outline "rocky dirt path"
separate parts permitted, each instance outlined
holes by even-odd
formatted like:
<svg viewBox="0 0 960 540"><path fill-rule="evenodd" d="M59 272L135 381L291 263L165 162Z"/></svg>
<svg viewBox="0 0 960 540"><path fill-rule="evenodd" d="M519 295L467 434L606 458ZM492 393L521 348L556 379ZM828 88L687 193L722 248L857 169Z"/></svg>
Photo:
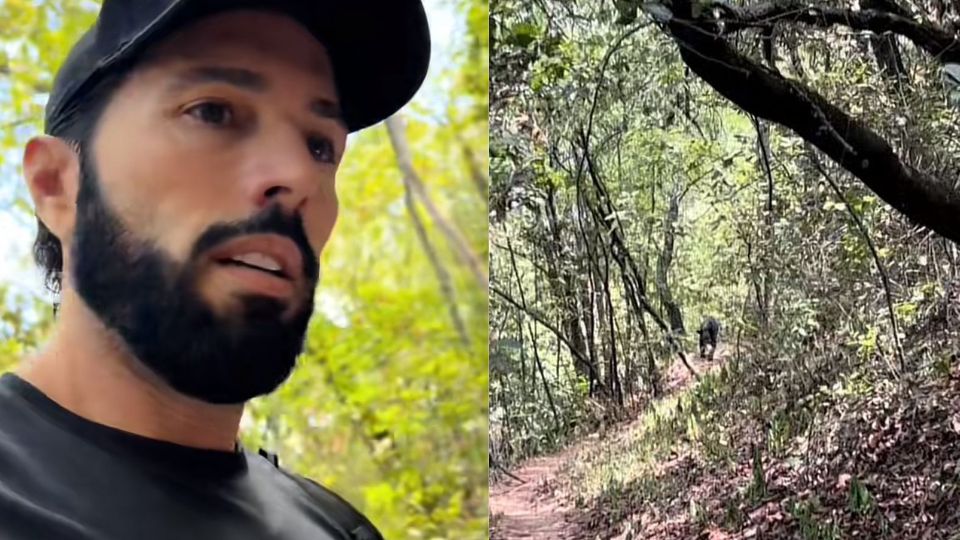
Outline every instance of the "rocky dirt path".
<svg viewBox="0 0 960 540"><path fill-rule="evenodd" d="M566 467L569 461L582 453L587 446L604 444L604 438L592 435L556 454L532 459L509 471L515 478L505 475L490 487L491 540L535 539L540 540L578 540L591 538L578 523L582 521L570 501L556 492L554 487L562 483L557 477L558 473ZM665 373L665 389L668 396L685 389L696 381L679 359ZM694 370L701 374L718 367L725 358L721 347L714 362L700 361L695 354L688 354L687 358ZM638 428L631 422L616 431L628 430Z"/></svg>
<svg viewBox="0 0 960 540"><path fill-rule="evenodd" d="M511 473L521 480L508 477L492 486L490 494L491 530L491 540L508 539L545 539L572 540L576 537L574 524L567 522L566 516L569 511L550 488L558 470L562 468L568 458L565 452L555 455L531 460Z"/></svg>

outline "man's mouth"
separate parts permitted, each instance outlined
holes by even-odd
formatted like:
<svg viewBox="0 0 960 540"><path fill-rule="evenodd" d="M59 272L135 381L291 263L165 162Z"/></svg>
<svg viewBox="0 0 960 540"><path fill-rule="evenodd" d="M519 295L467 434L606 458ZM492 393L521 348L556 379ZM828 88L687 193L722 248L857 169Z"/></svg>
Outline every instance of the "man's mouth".
<svg viewBox="0 0 960 540"><path fill-rule="evenodd" d="M302 269L303 259L297 246L290 240L279 235L267 234L260 234L243 237L227 243L212 252L209 257L216 263L226 266L235 266L253 270L290 281L295 281L302 276Z"/></svg>
<svg viewBox="0 0 960 540"><path fill-rule="evenodd" d="M252 269L262 271L277 277L289 279L283 270L283 266L275 259L269 255L257 252L252 252L218 260L218 263L226 265L233 265Z"/></svg>

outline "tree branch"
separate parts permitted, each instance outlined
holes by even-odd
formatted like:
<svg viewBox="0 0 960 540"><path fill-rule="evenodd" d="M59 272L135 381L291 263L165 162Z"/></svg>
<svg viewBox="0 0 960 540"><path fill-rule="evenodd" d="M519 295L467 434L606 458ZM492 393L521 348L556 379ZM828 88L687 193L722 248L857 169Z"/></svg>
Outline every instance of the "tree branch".
<svg viewBox="0 0 960 540"><path fill-rule="evenodd" d="M872 9L857 10L835 8L796 0L778 0L741 8L725 2L714 3L728 16L713 20L703 17L695 24L715 26L722 21L723 33L733 33L745 28L767 26L778 22L793 21L815 26L826 27L837 25L845 26L855 30L865 30L880 34L891 32L907 38L940 62L957 62L960 58L960 41L957 36L932 24L918 22L895 12Z"/></svg>
<svg viewBox="0 0 960 540"><path fill-rule="evenodd" d="M470 347L470 340L464 323L458 309L451 277L449 273L441 261L429 239L422 220L417 210L409 182L405 180L404 185L405 189L404 198L405 205L414 227L417 237L420 242L437 277L443 296L447 303L449 313L454 326L460 338L462 344L466 347Z"/></svg>
<svg viewBox="0 0 960 540"><path fill-rule="evenodd" d="M586 365L595 378L597 386L606 390L592 362L569 341L558 328L553 325L540 314L531 308L526 308L508 294L501 290L495 285L491 284L489 288L490 292L498 296L512 305L526 313L538 323L549 330L562 342L566 345L572 354L574 359Z"/></svg>
<svg viewBox="0 0 960 540"><path fill-rule="evenodd" d="M486 268L471 248L467 240L456 226L440 212L429 196L422 180L413 165L412 155L407 142L403 121L399 115L395 114L384 121L392 145L395 151L398 166L404 175L404 180L414 194L423 204L434 223L444 235L456 255L469 269L480 286L485 289L488 284L488 278L485 272Z"/></svg>
<svg viewBox="0 0 960 540"><path fill-rule="evenodd" d="M894 376L899 376L905 372L906 367L902 347L900 342L898 325L892 297L891 286L884 266L870 234L860 217L845 196L837 183L822 164L813 150L809 149L809 158L823 178L829 183L836 196L844 205L861 235L869 248L879 274L884 291L891 327L891 331L899 364L899 372L887 363Z"/></svg>
<svg viewBox="0 0 960 540"><path fill-rule="evenodd" d="M819 149L863 182L882 199L915 223L926 227L956 242L960 242L960 194L949 185L903 162L886 140L862 123L832 104L816 92L749 59L735 50L722 38L684 20L673 18L667 23L667 29L679 46L682 59L692 70L721 94L746 112L787 127Z"/></svg>

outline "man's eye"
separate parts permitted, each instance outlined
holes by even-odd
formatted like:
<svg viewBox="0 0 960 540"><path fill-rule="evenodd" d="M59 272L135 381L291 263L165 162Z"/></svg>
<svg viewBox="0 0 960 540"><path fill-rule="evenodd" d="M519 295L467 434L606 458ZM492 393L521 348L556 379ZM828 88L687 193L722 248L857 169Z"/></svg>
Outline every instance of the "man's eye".
<svg viewBox="0 0 960 540"><path fill-rule="evenodd" d="M205 102L194 106L187 110L187 114L207 124L218 126L225 126L231 124L233 120L233 111L228 104L213 102Z"/></svg>
<svg viewBox="0 0 960 540"><path fill-rule="evenodd" d="M335 163L336 159L334 145L329 139L323 137L313 136L308 138L307 142L308 148L310 153L316 161L326 163Z"/></svg>

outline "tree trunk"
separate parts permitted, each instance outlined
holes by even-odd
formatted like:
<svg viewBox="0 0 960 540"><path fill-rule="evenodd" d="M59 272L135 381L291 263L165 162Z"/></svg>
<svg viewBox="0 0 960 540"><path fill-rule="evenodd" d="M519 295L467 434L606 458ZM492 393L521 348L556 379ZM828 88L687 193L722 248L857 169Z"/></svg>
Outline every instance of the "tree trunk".
<svg viewBox="0 0 960 540"><path fill-rule="evenodd" d="M681 310L673 298L669 285L668 276L674 253L675 237L675 224L679 215L679 204L681 192L679 182L673 186L668 203L667 211L663 221L663 244L657 261L656 285L663 307L667 314L671 330L676 334L681 335L685 333Z"/></svg>

